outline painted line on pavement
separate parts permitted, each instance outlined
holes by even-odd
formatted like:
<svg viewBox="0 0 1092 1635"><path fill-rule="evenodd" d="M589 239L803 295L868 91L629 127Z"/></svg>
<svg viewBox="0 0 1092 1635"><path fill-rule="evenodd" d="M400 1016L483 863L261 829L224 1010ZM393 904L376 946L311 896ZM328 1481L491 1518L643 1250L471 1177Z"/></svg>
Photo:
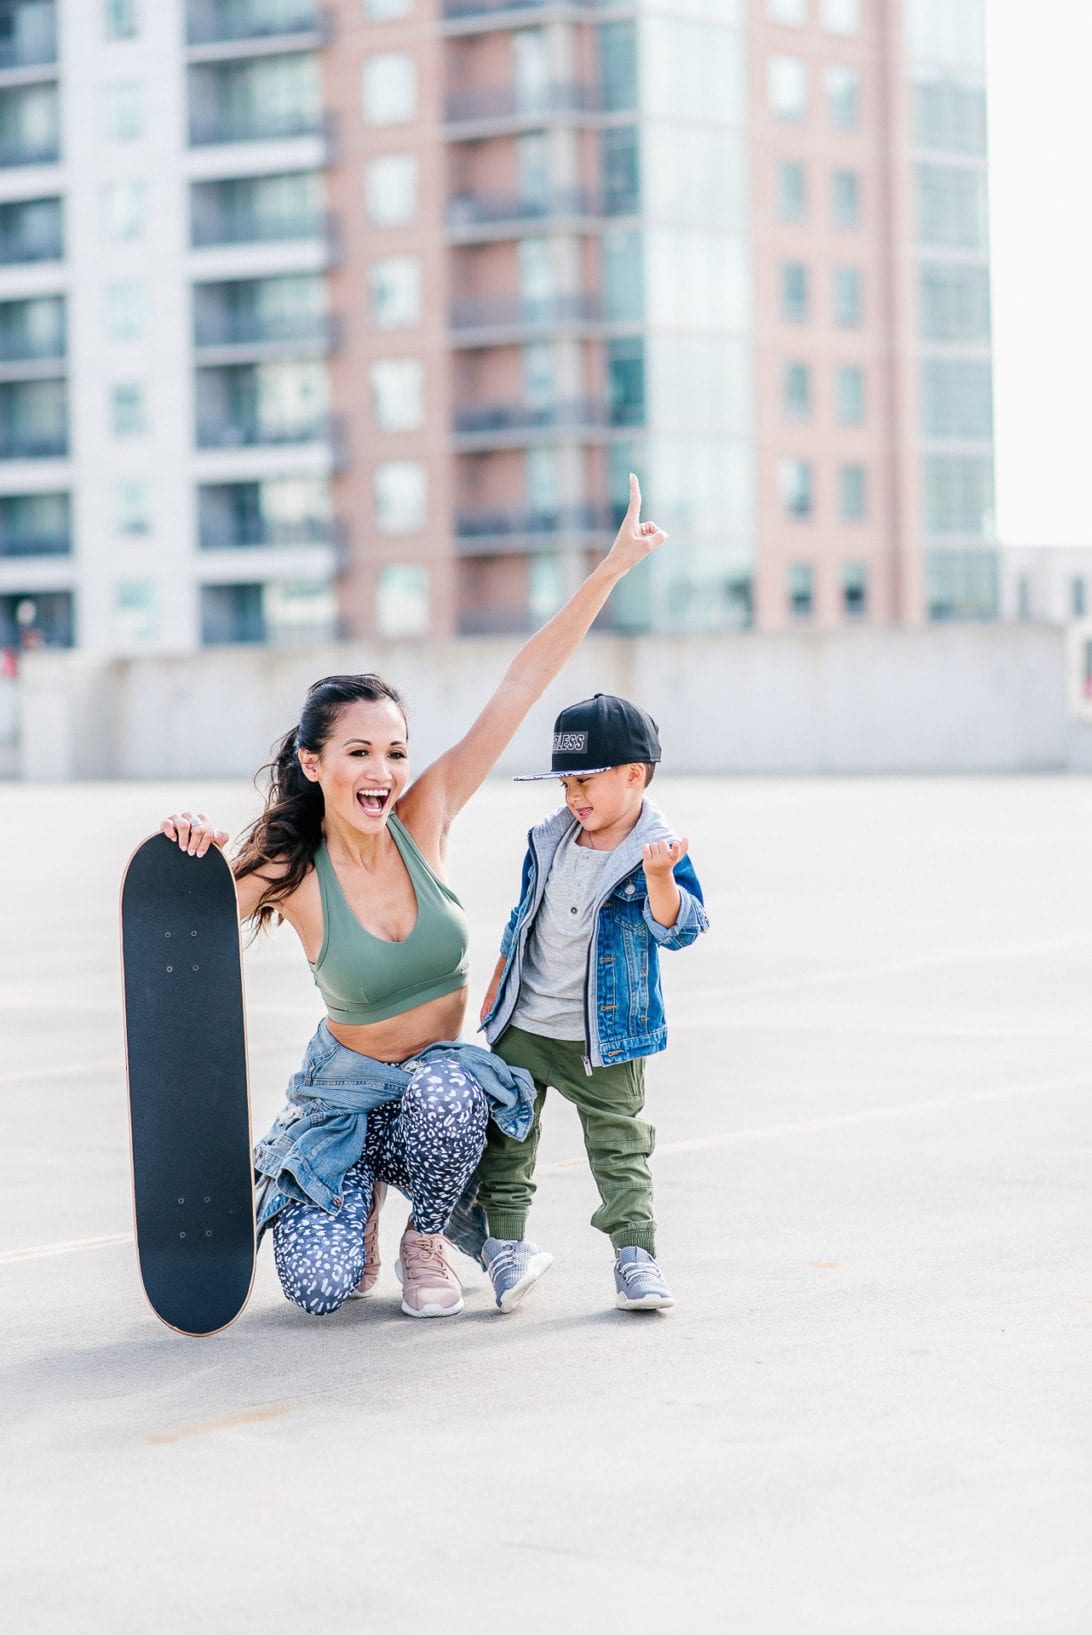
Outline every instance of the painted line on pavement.
<svg viewBox="0 0 1092 1635"><path fill-rule="evenodd" d="M0 1252L0 1265L100 1249L134 1242L132 1233L105 1236Z"/></svg>
<svg viewBox="0 0 1092 1635"><path fill-rule="evenodd" d="M716 1149L732 1145L918 1116L1069 1090L1092 1090L1092 1076L1083 1075L991 1090L978 1091L916 1103L896 1105L771 1126L762 1126L661 1144L656 1149L657 1158L675 1154ZM0 1265L103 1248L132 1242L132 1233L53 1244L0 1253ZM540 1174L566 1173L584 1168L587 1162L586 1156L537 1166Z"/></svg>
<svg viewBox="0 0 1092 1635"><path fill-rule="evenodd" d="M145 1440L150 1444L166 1444L178 1442L183 1439L278 1418L293 1412L293 1405L286 1402L278 1402L181 1427L177 1431L148 1435Z"/></svg>

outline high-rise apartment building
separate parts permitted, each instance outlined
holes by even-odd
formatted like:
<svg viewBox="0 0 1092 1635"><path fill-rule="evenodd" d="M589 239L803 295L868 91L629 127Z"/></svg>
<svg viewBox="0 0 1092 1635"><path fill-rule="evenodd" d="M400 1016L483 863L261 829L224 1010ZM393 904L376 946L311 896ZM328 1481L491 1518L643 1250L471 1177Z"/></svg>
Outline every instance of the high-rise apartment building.
<svg viewBox="0 0 1092 1635"><path fill-rule="evenodd" d="M615 628L670 632L884 625L996 614L982 0L326 0L11 0L0 12L0 641L29 628L99 650L185 649L228 641L521 630L549 615L611 535L633 468L673 543L626 582L608 610Z"/></svg>

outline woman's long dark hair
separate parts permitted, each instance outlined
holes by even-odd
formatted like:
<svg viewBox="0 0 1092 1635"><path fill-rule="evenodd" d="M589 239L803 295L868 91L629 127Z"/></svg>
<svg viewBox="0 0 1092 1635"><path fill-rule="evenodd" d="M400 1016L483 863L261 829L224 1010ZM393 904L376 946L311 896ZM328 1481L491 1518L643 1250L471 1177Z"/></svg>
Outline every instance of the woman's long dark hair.
<svg viewBox="0 0 1092 1635"><path fill-rule="evenodd" d="M323 839L324 798L318 785L305 776L296 753L301 747L318 755L331 737L338 714L346 705L359 701L376 702L389 699L405 715L405 707L398 693L377 674L333 675L315 682L308 691L298 725L285 734L274 747L272 760L258 772L258 780L266 773L266 803L263 812L242 837L232 871L239 880L276 864L278 877L270 879L252 915L258 932L283 919L278 907L302 882Z"/></svg>

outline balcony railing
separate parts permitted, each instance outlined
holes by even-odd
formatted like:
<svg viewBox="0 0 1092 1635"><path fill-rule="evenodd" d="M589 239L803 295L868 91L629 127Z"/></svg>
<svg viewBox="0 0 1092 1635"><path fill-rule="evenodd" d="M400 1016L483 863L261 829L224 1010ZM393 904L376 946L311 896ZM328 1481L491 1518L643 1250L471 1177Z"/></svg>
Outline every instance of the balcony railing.
<svg viewBox="0 0 1092 1635"><path fill-rule="evenodd" d="M489 194L462 194L449 199L447 211L448 226L455 230L507 222L527 222L540 223L553 217L593 216L599 214L598 200L586 189L554 190L544 196L528 196Z"/></svg>
<svg viewBox="0 0 1092 1635"><path fill-rule="evenodd" d="M235 417L210 415L199 419L197 426L197 446L202 449L231 449L270 446L286 446L334 442L337 427L333 418L327 415L315 415L265 422L255 415L243 415Z"/></svg>
<svg viewBox="0 0 1092 1635"><path fill-rule="evenodd" d="M63 239L59 219L55 227L36 235L14 233L0 234L0 265L13 265L63 259Z"/></svg>
<svg viewBox="0 0 1092 1635"><path fill-rule="evenodd" d="M239 110L223 107L204 111L191 110L189 136L190 145L196 147L240 142L293 139L326 135L329 127L323 112L307 109L279 109L275 108Z"/></svg>
<svg viewBox="0 0 1092 1635"><path fill-rule="evenodd" d="M337 544L339 536L335 523L329 518L304 518L282 521L260 517L232 518L207 518L201 521L199 533L200 548L207 551L230 550L240 548L289 548L303 546Z"/></svg>
<svg viewBox="0 0 1092 1635"><path fill-rule="evenodd" d="M60 361L66 357L66 343L64 335L40 336L15 333L8 335L0 334L0 365L29 362Z"/></svg>
<svg viewBox="0 0 1092 1635"><path fill-rule="evenodd" d="M591 294L570 294L550 297L532 298L502 296L468 298L453 303L450 314L452 330L471 331L494 329L534 329L573 323L594 323L601 318L601 303L598 296Z"/></svg>
<svg viewBox="0 0 1092 1635"><path fill-rule="evenodd" d="M601 427L610 424L610 412L607 404L589 398L539 407L530 407L519 403L503 402L463 405L456 408L453 419L453 429L456 435L474 436L493 433L501 434L569 427Z"/></svg>
<svg viewBox="0 0 1092 1635"><path fill-rule="evenodd" d="M0 460L45 459L66 457L68 453L68 436L66 430L48 431L0 429Z"/></svg>
<svg viewBox="0 0 1092 1635"><path fill-rule="evenodd" d="M285 216L238 215L234 216L195 212L191 224L191 244L194 248L323 239L330 243L334 236L334 218L322 211Z"/></svg>
<svg viewBox="0 0 1092 1635"><path fill-rule="evenodd" d="M585 532L609 529L612 523L612 510L607 506L584 503L562 507L555 511L547 512L531 509L483 509L458 513L456 531L459 538L465 540L493 537L550 536L563 532Z"/></svg>
<svg viewBox="0 0 1092 1635"><path fill-rule="evenodd" d="M59 133L36 137L0 136L0 167L8 168L57 163L60 157L60 144Z"/></svg>
<svg viewBox="0 0 1092 1635"><path fill-rule="evenodd" d="M190 0L187 10L186 35L188 45L197 46L291 35L316 33L322 26L322 13L314 0L203 0Z"/></svg>
<svg viewBox="0 0 1092 1635"><path fill-rule="evenodd" d="M588 114L600 111L601 100L596 86L583 82L559 82L533 90L510 85L457 91L450 94L446 104L446 120L449 126L501 120L535 120L559 115Z"/></svg>
<svg viewBox="0 0 1092 1635"><path fill-rule="evenodd" d="M559 0L443 0L443 16L449 20L459 20L501 13L535 11L558 5ZM603 0L563 0L570 9L595 10L602 6Z"/></svg>
<svg viewBox="0 0 1092 1635"><path fill-rule="evenodd" d="M71 535L67 532L53 534L37 533L20 534L0 532L0 558L70 555L72 548Z"/></svg>
<svg viewBox="0 0 1092 1635"><path fill-rule="evenodd" d="M197 314L194 326L194 343L197 348L250 347L269 345L295 345L311 350L331 350L336 346L339 336L339 326L334 316L323 314L301 313L270 314L214 312Z"/></svg>

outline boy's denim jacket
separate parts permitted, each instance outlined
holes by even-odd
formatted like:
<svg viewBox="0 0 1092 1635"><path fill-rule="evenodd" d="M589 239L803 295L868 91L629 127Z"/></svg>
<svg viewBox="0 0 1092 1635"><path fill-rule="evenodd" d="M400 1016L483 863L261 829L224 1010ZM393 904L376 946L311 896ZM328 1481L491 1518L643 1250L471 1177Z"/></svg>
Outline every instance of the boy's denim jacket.
<svg viewBox="0 0 1092 1635"><path fill-rule="evenodd" d="M646 798L638 822L604 867L585 979L585 1070L644 1057L666 1048L667 1036L657 950L689 946L709 924L698 879L687 856L672 870L681 898L677 920L670 929L659 925L650 914L641 848L651 840L678 839L661 811ZM530 831L523 868L520 901L511 914L502 939L503 972L494 1006L482 1024L488 1042L494 1045L509 1024L516 1004L527 942L558 847L577 827L577 822L564 806Z"/></svg>
<svg viewBox="0 0 1092 1635"><path fill-rule="evenodd" d="M417 1065L435 1058L454 1059L481 1086L489 1101L492 1117L506 1134L523 1141L530 1126L535 1094L533 1079L523 1069L510 1067L493 1053L464 1040L433 1043L404 1064L385 1064L339 1045L323 1019L310 1042L301 1069L289 1080L286 1106L253 1151L258 1183L257 1227L260 1236L283 1207L291 1201L310 1202L333 1214L342 1208L341 1188L346 1173L363 1151L369 1112L402 1096Z"/></svg>

